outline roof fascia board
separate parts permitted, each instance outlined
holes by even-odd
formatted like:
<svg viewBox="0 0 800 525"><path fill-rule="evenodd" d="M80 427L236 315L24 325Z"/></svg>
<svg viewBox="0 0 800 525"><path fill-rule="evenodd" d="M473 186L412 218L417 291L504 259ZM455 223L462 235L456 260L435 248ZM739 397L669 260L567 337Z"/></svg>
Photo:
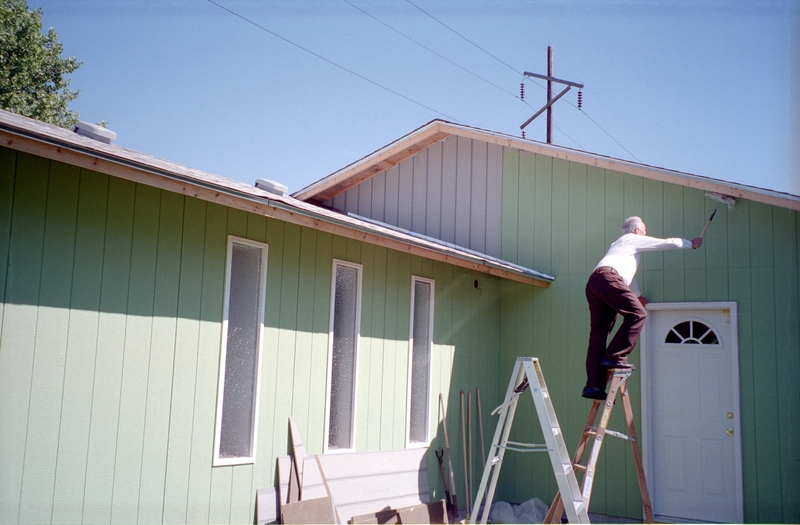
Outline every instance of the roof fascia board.
<svg viewBox="0 0 800 525"><path fill-rule="evenodd" d="M532 153L641 177L647 179L720 194L800 211L800 196L723 181L663 168L652 167L642 164L518 138L507 135L438 120L432 122L392 143L388 146L309 186L294 195L297 199L324 202L339 193L381 172L433 144L453 135ZM392 162L383 167L381 161L385 158L390 158ZM437 140L425 142L434 134Z"/></svg>
<svg viewBox="0 0 800 525"><path fill-rule="evenodd" d="M223 188L211 182L206 183L137 163L132 160L121 159L96 151L83 151L79 145L53 141L0 127L0 143L12 149L165 190L322 231L465 268L511 280L540 287L546 288L553 279L550 275L538 277L505 265L500 261L494 262L431 242L412 239L399 239L397 235L378 233L378 228L361 227L346 220L337 220L333 213L322 210L316 214L312 209L302 209L262 195L244 193L231 188Z"/></svg>
<svg viewBox="0 0 800 525"><path fill-rule="evenodd" d="M480 130L465 128L448 123L443 126L450 134L483 141L528 152L565 160L653 180L711 192L719 193L739 198L800 211L800 196L793 195L760 188L750 188L746 186L694 175L669 169L653 167L633 162L541 143L527 141Z"/></svg>

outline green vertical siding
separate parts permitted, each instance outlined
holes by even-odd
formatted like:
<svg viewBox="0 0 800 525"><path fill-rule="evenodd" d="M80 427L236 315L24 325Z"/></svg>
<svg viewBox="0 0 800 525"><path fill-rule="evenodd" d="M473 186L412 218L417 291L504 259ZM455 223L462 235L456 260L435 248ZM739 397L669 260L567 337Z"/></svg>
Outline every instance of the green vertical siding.
<svg viewBox="0 0 800 525"><path fill-rule="evenodd" d="M87 345L85 341L97 341L103 260L103 237L94 233L105 229L107 194L107 184L98 184L96 174L82 173L80 177L74 253L75 257L72 281L82 283L80 287L72 290L70 301L70 316L64 376L62 410L72 416L61 419L58 443L58 460L54 480L54 487L52 521L63 523L75 523L80 521L82 514L88 449L87 445L90 429L94 371L96 351L94 346ZM83 474L74 474L83 470Z"/></svg>
<svg viewBox="0 0 800 525"><path fill-rule="evenodd" d="M55 474L59 425L59 413L63 389L52 387L63 384L69 321L69 310L48 307L39 308L34 330L35 339L29 405L29 411L41 416L33 420L29 418L26 436L20 507L25 513L21 521L38 522L50 520L50 501L53 496L53 485L41 486L37 478L39 472L48 472L52 478ZM77 205L77 182L78 170L62 165L51 165L46 190L46 202L39 288L39 299L49 304L69 302L71 277L73 264ZM59 366L48 366L56 362Z"/></svg>
<svg viewBox="0 0 800 525"><path fill-rule="evenodd" d="M27 512L36 512L36 508L21 508L21 502L26 501L35 506L30 497L22 494L28 420L27 420L35 351L36 329L38 309L34 306L39 298L46 206L47 182L47 161L29 156L18 156L17 171L20 175L14 179L14 206L11 212L11 228L8 250L8 263L5 294L25 305L21 308L4 307L2 349L0 349L0 397L3 401L0 407L0 438L4 444L0 453L0 462L5 466L0 472L0 498L2 498L3 513L16 523L23 512L23 521L35 520L39 513L28 519Z"/></svg>
<svg viewBox="0 0 800 525"><path fill-rule="evenodd" d="M164 501L171 501L175 503L164 508L163 521L173 523L187 523L188 493L185 481L189 479L191 471L191 448L185 445L192 442L192 426L197 378L200 313L202 300L203 264L203 249L207 206L205 202L186 198L182 216L183 230L180 241L181 259L179 263L178 294L172 390L170 394L169 430L163 496Z"/></svg>
<svg viewBox="0 0 800 525"><path fill-rule="evenodd" d="M134 185L128 182L82 172L82 184L85 177L87 185L97 185L99 194L104 188L103 201L96 199L95 204L104 204L102 229L86 231L84 235L102 238L102 253L98 255L102 261L96 343L88 339L80 343L94 350L92 394L85 477L81 510L84 521L111 522L114 471L120 410L120 386L123 362L125 325L124 313L128 299L128 277L130 272L134 209Z"/></svg>
<svg viewBox="0 0 800 525"><path fill-rule="evenodd" d="M742 200L731 210L706 198L701 191L545 157L507 151L504 160L503 214L501 222L501 254L520 264L556 275L556 279L547 290L529 289L514 283L503 283L501 310L501 382L505 382L516 355L540 356L559 419L571 450L577 443L590 403L578 397L585 380L584 362L588 328L588 310L582 291L589 273L618 235L625 216L640 215L646 222L650 236L695 238L715 207L718 211L706 234L703 247L696 251L671 251L643 254L637 280L644 295L652 301L737 301L738 309L739 353L745 516L747 522L796 522L800 520L800 453L796 444L800 418L800 353L800 299L798 255L800 213ZM628 445L615 439L604 445L592 499L592 511L641 518L641 501ZM556 491L552 477L533 474L550 471L546 457L520 457L502 478L499 497L518 502L535 496L548 500ZM538 431L529 419L517 419L514 432L521 439L535 439ZM640 387L637 380L629 385L634 408L639 413ZM620 413L613 414L611 427L625 427ZM524 206L515 199L524 194L533 207ZM521 245L532 241L532 253ZM520 240L520 247L506 245ZM637 348L632 361L639 361Z"/></svg>
<svg viewBox="0 0 800 525"><path fill-rule="evenodd" d="M309 453L323 451L332 261L334 257L364 265L356 421L357 450L393 449L405 447L411 277L417 275L435 280L431 400L432 448L443 447L437 394L444 393L460 501L464 504L458 394L481 388L486 435L492 435L490 411L500 402L503 386L498 386L501 282L497 278L172 193L0 148L0 240L2 312L0 353L0 515L3 523L242 523L254 520L256 489L276 484L275 457L288 452L287 417L294 416ZM269 245L256 463L212 469L227 235L255 240ZM444 497L435 456L429 456L433 497ZM474 466L479 472L480 450L475 417Z"/></svg>

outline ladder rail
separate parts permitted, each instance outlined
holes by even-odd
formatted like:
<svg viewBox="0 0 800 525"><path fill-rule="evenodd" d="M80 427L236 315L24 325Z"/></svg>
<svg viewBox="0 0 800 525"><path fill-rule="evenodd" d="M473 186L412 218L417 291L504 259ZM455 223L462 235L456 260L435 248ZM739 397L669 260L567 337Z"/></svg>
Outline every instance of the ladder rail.
<svg viewBox="0 0 800 525"><path fill-rule="evenodd" d="M605 400L594 400L572 462L573 469L583 471L582 493L588 511L598 458L605 436L616 437L630 442L638 480L643 506L644 522L654 523L652 508L642 463L642 458L634 421L633 412L627 387L627 383L632 371L628 369L613 369L609 371L612 378L608 394ZM627 435L607 428L618 392L622 401L626 425ZM560 490L556 495L543 523L558 523L565 509ZM590 440L592 444L589 458L585 466L580 464ZM595 425L601 406L600 422Z"/></svg>
<svg viewBox="0 0 800 525"><path fill-rule="evenodd" d="M493 413L499 412L499 419L481 481L470 517L470 524L475 523L481 505L486 495L483 513L480 517L480 523L485 524L488 518L504 456L506 450L525 452L548 452L559 489L571 495L570 500L571 505L566 509L569 523L589 523L588 508L580 494L580 490L549 395L537 358L524 358L518 357L516 361L504 402ZM531 389L531 394L546 443L542 444L527 444L508 440L520 396L527 388Z"/></svg>
<svg viewBox="0 0 800 525"><path fill-rule="evenodd" d="M646 523L654 523L654 517L649 492L643 467L643 463L633 416L631 403L626 386L622 394L622 398L626 422L627 432L630 437L631 447L634 458L639 486L643 504L643 509Z"/></svg>
<svg viewBox="0 0 800 525"><path fill-rule="evenodd" d="M577 522L582 522L581 515L585 515L588 522L588 501L585 497L581 498L580 491L561 430L538 361L523 362L528 374L532 371L537 378L541 395L534 395L534 385L531 383L531 392L534 402L537 406L537 412L542 430L549 449L557 451L558 455L551 453L549 455L559 490L563 495L565 491L574 496L570 499L570 506L564 506L570 523Z"/></svg>
<svg viewBox="0 0 800 525"><path fill-rule="evenodd" d="M600 451L602 447L607 427L616 398L616 394L620 389L620 384L627 380L629 373L624 377L615 373L612 379L610 389L602 410L600 422L596 431L590 453L589 460L586 465L586 472L583 481L582 494L588 505L590 503L596 467Z"/></svg>
<svg viewBox="0 0 800 525"><path fill-rule="evenodd" d="M497 476L495 472L499 472L499 468L502 463L506 448L500 448L501 441L507 441L511 428L507 416L510 409L512 421L519 395L514 391L519 381L520 362L516 362L503 404L492 413L499 411L498 424L490 446L490 451L475 500L475 507L471 515L470 523L474 523L485 491L487 502L492 501L496 487ZM480 523L485 524L488 518L489 508L484 508ZM486 485L491 475L492 479L487 490Z"/></svg>

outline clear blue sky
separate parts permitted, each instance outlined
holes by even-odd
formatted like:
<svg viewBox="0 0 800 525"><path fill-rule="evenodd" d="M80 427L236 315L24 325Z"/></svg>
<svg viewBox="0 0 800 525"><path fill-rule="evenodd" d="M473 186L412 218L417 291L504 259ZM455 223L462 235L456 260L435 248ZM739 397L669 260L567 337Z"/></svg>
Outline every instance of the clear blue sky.
<svg viewBox="0 0 800 525"><path fill-rule="evenodd" d="M795 0L754 1L566 0L366 0L236 0L204 0L29 0L30 8L42 7L44 27L54 26L67 54L84 62L70 78L81 93L71 106L88 122L104 121L119 135L116 144L250 184L262 177L279 181L295 191L355 161L433 119L440 118L512 135L545 102L544 82L527 80L525 102L518 99L523 70L546 74L546 47L554 47L554 76L584 84L582 112L577 109L577 91L571 91L554 106L554 144L769 189L800 194L800 163L792 163L799 137L798 4ZM545 141L543 115L526 129L529 139Z"/></svg>

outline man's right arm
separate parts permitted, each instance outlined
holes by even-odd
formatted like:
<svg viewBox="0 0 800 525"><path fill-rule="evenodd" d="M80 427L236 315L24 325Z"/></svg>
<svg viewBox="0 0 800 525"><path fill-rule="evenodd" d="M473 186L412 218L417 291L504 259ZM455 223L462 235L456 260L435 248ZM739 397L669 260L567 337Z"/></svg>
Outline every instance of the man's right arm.
<svg viewBox="0 0 800 525"><path fill-rule="evenodd" d="M658 251L677 249L686 249L699 247L699 245L695 246L695 241L702 243L702 239L697 238L691 241L681 238L667 238L665 239L639 235L632 237L631 241L635 243L637 252Z"/></svg>

